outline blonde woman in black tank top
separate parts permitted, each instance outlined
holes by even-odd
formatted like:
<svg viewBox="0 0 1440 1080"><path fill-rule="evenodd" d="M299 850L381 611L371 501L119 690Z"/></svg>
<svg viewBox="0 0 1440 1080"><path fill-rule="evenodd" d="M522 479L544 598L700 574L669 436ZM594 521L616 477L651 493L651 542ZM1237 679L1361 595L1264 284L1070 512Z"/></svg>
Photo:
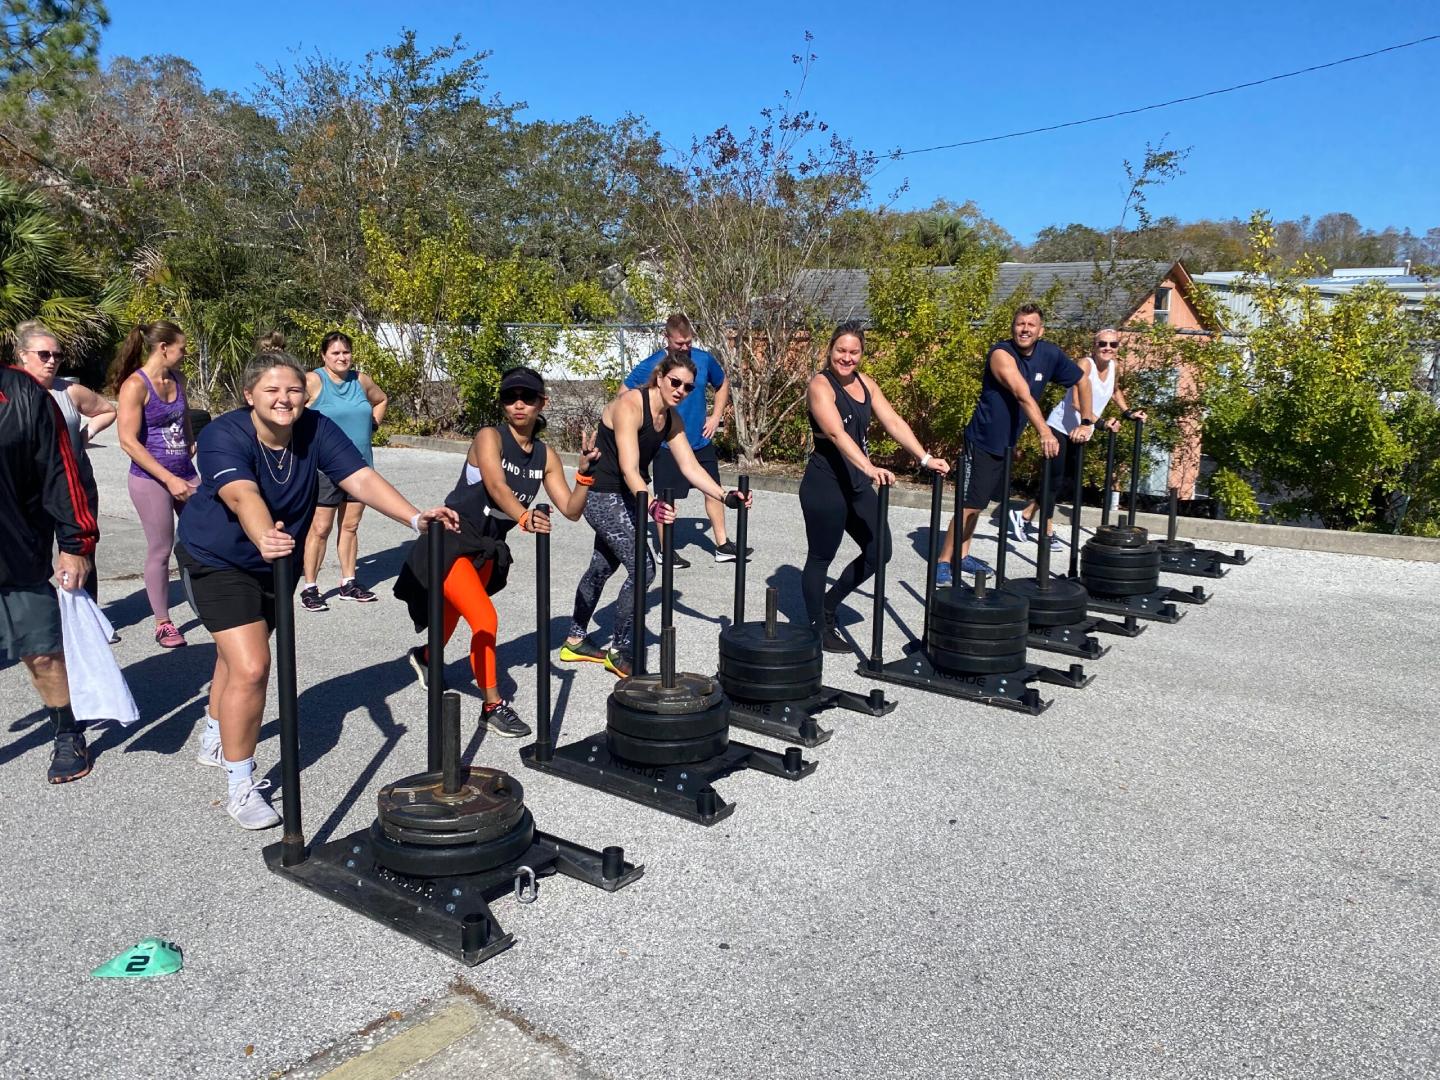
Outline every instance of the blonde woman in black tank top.
<svg viewBox="0 0 1440 1080"><path fill-rule="evenodd" d="M837 652L852 651L835 627L838 607L843 600L874 573L882 554L873 527L878 501L874 487L894 484L894 474L869 460L867 431L872 414L889 436L919 460L922 467L947 475L948 463L925 452L906 421L898 415L874 380L858 370L864 347L863 328L850 322L837 328L830 342L825 366L810 380L807 390L808 412L816 444L798 492L807 535L807 558L802 573L802 589L809 619L821 634L825 649ZM826 578L843 536L848 534L861 549L827 593ZM886 537L885 558L891 547Z"/></svg>
<svg viewBox="0 0 1440 1080"><path fill-rule="evenodd" d="M695 388L696 368L688 356L672 355L658 362L648 387L625 391L605 407L596 443L600 455L592 471L593 482L583 515L595 531L592 559L578 586L569 634L558 652L561 661L601 663L616 676L627 677L632 670L633 588L629 573L634 564L636 525L633 492L650 489L649 467L662 442L667 442L676 464L691 485L712 498L724 500L728 495L698 464L686 438L683 423L673 410ZM586 635L605 583L622 565L628 574L619 596L610 650L605 650ZM655 499L649 505L650 516L659 524L674 522L674 507ZM653 558L645 551L645 586L654 578Z"/></svg>

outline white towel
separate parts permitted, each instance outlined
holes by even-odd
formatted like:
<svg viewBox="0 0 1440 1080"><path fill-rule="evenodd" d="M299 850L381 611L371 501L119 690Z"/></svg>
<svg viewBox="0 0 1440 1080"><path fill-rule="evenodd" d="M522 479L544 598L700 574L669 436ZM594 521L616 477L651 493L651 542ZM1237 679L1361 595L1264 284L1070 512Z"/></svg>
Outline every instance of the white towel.
<svg viewBox="0 0 1440 1080"><path fill-rule="evenodd" d="M70 591L59 589L64 651L73 713L79 721L117 721L124 726L139 721L138 709L109 644L114 629L89 594L81 590Z"/></svg>

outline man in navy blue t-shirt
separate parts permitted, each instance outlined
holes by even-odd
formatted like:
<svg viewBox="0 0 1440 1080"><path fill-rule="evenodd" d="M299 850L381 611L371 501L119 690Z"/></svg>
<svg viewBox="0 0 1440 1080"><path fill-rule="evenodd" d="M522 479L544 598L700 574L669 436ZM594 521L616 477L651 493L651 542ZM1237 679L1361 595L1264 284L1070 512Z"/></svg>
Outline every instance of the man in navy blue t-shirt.
<svg viewBox="0 0 1440 1080"><path fill-rule="evenodd" d="M628 389L638 389L648 385L655 367L667 354L687 353L696 366L696 385L676 409L684 424L687 439L698 463L719 484L718 457L711 439L721 423L730 398L730 392L723 368L712 354L704 350L692 348L694 333L690 320L682 313L675 313L666 321L665 347L656 351L638 364L625 379L624 384ZM676 502L690 494L690 485L676 465L667 445L663 444L652 465L655 495L659 499L668 489ZM704 502L713 529L716 562L732 562L736 557L735 545L728 541L723 503L707 496ZM715 389L713 407L706 413L706 386ZM687 567L691 564L676 551L674 558L676 567Z"/></svg>
<svg viewBox="0 0 1440 1080"><path fill-rule="evenodd" d="M1082 421L1070 438L1077 442L1089 441L1095 421L1090 416L1090 384L1079 367L1057 345L1041 340L1044 332L1043 314L1038 306L1029 303L1018 308L1012 322L1012 337L991 347L983 376L981 393L964 435L971 460L969 482L964 496L960 571L994 573L990 566L968 554L970 543L981 510L997 495L1006 453L1012 453L1027 420L1035 426L1046 458L1056 456L1060 447L1039 406L1041 395L1052 380L1068 388L1075 385ZM949 523L937 570L937 585L952 583L951 563L955 547L955 521Z"/></svg>

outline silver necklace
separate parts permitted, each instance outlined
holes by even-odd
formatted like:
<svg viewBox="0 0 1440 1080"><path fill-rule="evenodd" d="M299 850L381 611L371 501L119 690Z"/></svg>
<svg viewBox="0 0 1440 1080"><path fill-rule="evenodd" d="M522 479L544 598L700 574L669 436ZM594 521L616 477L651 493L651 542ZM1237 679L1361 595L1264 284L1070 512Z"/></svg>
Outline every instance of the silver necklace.
<svg viewBox="0 0 1440 1080"><path fill-rule="evenodd" d="M293 473L293 456L289 456L289 446L282 447L273 464L271 456L273 452L261 442L257 438L257 442L262 450L262 458L271 477L277 486L285 486Z"/></svg>

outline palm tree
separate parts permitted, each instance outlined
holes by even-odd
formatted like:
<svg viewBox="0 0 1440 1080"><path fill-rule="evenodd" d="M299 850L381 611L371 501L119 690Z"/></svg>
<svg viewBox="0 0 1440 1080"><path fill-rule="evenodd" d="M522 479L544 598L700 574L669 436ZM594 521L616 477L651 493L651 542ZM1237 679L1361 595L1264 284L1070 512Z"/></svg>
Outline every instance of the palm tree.
<svg viewBox="0 0 1440 1080"><path fill-rule="evenodd" d="M0 176L0 331L8 332L24 320L37 319L46 324L68 348L75 349L107 338L120 312L124 286L116 282L106 283L93 265L76 249L52 215L40 194Z"/></svg>

